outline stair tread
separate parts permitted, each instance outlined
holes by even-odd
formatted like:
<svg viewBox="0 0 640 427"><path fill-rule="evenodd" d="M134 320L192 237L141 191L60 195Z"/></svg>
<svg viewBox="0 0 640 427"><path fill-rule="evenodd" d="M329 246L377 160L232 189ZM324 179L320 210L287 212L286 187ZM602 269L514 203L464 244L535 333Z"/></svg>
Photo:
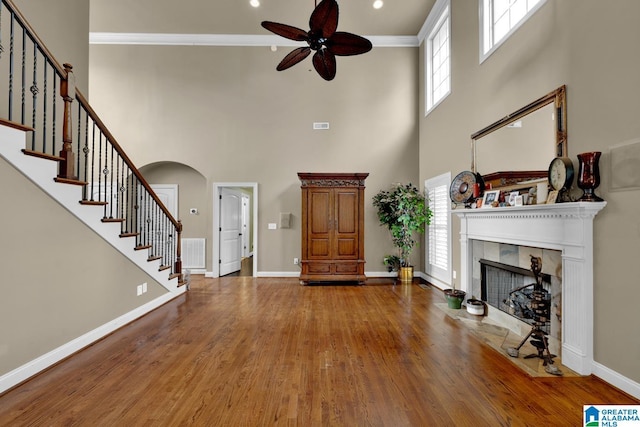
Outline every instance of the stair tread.
<svg viewBox="0 0 640 427"><path fill-rule="evenodd" d="M136 250L141 250L148 249L152 247L152 245L139 245L141 246L137 246L133 249Z"/></svg>
<svg viewBox="0 0 640 427"><path fill-rule="evenodd" d="M55 177L54 180L55 181L59 183L75 185L82 186L86 186L88 183L84 181L79 181L81 180L67 178Z"/></svg>
<svg viewBox="0 0 640 427"><path fill-rule="evenodd" d="M22 149L22 152L26 155L27 155L53 161L62 161L65 159L61 157L49 154L38 151L26 149Z"/></svg>
<svg viewBox="0 0 640 427"><path fill-rule="evenodd" d="M129 232L125 233L122 233L118 236L122 238L131 237L135 237L139 235L141 233L133 232Z"/></svg>
<svg viewBox="0 0 640 427"><path fill-rule="evenodd" d="M123 222L126 220L123 218L102 218L101 221L106 223L117 222Z"/></svg>
<svg viewBox="0 0 640 427"><path fill-rule="evenodd" d="M101 206L108 205L108 202L104 201L86 200L80 200L80 202L79 203L83 205L94 205Z"/></svg>

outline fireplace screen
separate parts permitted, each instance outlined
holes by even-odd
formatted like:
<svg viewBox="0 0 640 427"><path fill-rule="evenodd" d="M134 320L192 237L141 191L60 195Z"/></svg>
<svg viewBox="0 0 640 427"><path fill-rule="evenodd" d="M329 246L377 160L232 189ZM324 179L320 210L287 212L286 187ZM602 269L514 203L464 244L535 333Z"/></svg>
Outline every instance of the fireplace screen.
<svg viewBox="0 0 640 427"><path fill-rule="evenodd" d="M482 259L479 260L481 267L481 297L488 304L521 320L529 324L533 324L536 307L533 294L536 283L533 271L497 262ZM548 304L550 297L551 277L547 274L541 274L543 291L541 292ZM548 320L542 329L549 334L550 325Z"/></svg>

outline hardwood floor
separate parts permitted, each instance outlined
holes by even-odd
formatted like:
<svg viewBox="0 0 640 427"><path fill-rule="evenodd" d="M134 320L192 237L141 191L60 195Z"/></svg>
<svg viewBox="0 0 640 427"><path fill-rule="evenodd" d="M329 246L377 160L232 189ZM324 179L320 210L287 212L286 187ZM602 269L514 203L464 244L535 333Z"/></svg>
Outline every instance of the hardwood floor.
<svg viewBox="0 0 640 427"><path fill-rule="evenodd" d="M559 378L531 378L432 304L444 301L440 291L415 285L393 285L387 280L371 279L366 286L300 286L297 279L234 277L215 279L192 276L191 291L0 397L0 426L186 426L261 426L265 425L334 426L539 426L582 426L582 404L636 404L640 403L595 377Z"/></svg>

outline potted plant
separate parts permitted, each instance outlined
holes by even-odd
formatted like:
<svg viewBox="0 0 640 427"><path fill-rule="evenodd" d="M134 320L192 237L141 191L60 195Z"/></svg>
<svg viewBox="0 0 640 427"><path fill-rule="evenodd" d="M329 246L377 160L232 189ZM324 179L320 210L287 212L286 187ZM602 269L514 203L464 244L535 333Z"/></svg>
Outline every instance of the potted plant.
<svg viewBox="0 0 640 427"><path fill-rule="evenodd" d="M454 288L445 289L444 292L448 307L454 309L460 309L466 295L466 292L458 289Z"/></svg>
<svg viewBox="0 0 640 427"><path fill-rule="evenodd" d="M380 190L373 198L373 204L376 209L380 223L388 228L391 232L393 243L398 249L400 280L404 282L411 282L413 275L413 267L410 263L410 256L415 244L414 233L424 233L425 226L430 224L432 212L427 205L425 196L412 183L404 184L397 183L388 190Z"/></svg>
<svg viewBox="0 0 640 427"><path fill-rule="evenodd" d="M389 273L390 272L395 271L399 271L401 266L401 262L400 258L396 255L386 255L383 259L383 263L387 268Z"/></svg>

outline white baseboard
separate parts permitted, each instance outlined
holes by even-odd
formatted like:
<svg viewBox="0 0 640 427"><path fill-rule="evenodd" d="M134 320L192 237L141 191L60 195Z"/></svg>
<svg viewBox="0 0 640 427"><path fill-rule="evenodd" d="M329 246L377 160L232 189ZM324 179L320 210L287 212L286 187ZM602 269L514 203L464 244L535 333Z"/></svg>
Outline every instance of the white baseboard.
<svg viewBox="0 0 640 427"><path fill-rule="evenodd" d="M631 395L636 398L640 399L640 383L634 381L605 366L594 361L592 365L592 370L593 374L615 387ZM613 404L616 402L610 402Z"/></svg>
<svg viewBox="0 0 640 427"><path fill-rule="evenodd" d="M181 287L179 292L173 293L169 292L87 333L1 376L0 377L0 393L5 391L25 381L49 367L106 336L125 325L148 313L180 295L186 290L185 287Z"/></svg>

